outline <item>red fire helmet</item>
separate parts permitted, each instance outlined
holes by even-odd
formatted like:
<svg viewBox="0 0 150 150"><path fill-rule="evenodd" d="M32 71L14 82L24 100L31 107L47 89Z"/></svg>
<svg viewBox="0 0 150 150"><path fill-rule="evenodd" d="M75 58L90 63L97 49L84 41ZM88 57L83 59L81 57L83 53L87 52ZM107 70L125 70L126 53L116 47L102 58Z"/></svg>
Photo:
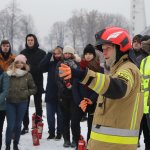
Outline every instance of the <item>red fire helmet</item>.
<svg viewBox="0 0 150 150"><path fill-rule="evenodd" d="M129 34L125 29L118 27L106 27L106 28L95 34L96 42L96 46L98 50L102 51L102 44L110 43L111 44L119 45L120 47L120 51L122 52L126 52L130 49L132 48L130 35Z"/></svg>

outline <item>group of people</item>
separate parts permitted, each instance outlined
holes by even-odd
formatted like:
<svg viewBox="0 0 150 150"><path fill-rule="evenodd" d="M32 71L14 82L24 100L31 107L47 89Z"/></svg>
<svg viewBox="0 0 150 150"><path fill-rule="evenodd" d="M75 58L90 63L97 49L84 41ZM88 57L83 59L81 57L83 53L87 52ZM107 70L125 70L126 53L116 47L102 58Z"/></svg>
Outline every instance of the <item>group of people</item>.
<svg viewBox="0 0 150 150"><path fill-rule="evenodd" d="M36 116L35 123L38 124L38 117L42 117L42 93L45 93L46 110L48 127L48 134L47 141L52 139L59 140L63 137L64 141L63 146L78 149L78 142L80 138L81 131L80 122L85 113L88 113L87 122L88 129L87 134L87 149L92 150L136 150L140 145L139 141L141 132L144 134L145 150L150 150L150 139L149 130L150 124L149 115L150 95L149 97L150 85L150 73L149 69L150 59L150 36L146 35L136 35L132 41L127 31L118 27L108 27L95 34L96 41L96 45L87 44L84 49L81 57L75 54L75 50L71 45L57 46L51 51L47 53L39 48L39 44L35 35L31 34L26 35L25 43L25 49L21 51L19 55L16 56L11 53L11 46L8 40L2 40L0 47L0 150L2 146L2 133L4 120L6 115L7 123L5 145L6 143L6 150L10 150L11 146L11 141L13 138L13 150L19 150L18 144L19 144L20 135L23 135L29 132L29 110L30 96L34 95L35 111ZM43 73L47 72L47 85L45 91L43 88ZM99 53L100 50L103 54L105 62L102 65ZM57 120L55 117L57 114ZM143 75L141 79L141 74Z"/></svg>

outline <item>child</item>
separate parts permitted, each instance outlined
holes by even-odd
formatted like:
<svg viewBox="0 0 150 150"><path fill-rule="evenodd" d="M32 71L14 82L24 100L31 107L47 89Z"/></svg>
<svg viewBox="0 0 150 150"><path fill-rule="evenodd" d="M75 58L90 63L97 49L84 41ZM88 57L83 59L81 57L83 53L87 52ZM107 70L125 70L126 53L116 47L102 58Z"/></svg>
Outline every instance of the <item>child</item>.
<svg viewBox="0 0 150 150"><path fill-rule="evenodd" d="M13 150L19 150L18 147L21 131L21 124L23 120L24 115L27 108L28 96L32 95L36 93L36 87L32 77L30 73L29 72L29 66L26 64L27 60L25 56L20 54L20 55L17 56L14 61L9 68L8 67L7 73L10 78L10 82L9 93L6 100L6 116L7 120L6 139L6 150L10 150L10 146L11 142L12 134L14 134Z"/></svg>
<svg viewBox="0 0 150 150"><path fill-rule="evenodd" d="M63 134L64 142L63 146L66 147L77 147L78 142L80 135L80 121L82 117L82 111L76 103L75 95L73 91L74 91L74 79L66 81L65 81L61 78L58 77L58 85L59 103L62 112L63 118ZM75 60L74 51L75 51L74 48L68 45L69 46L65 46L63 50L64 60L58 63L58 67L61 63L64 63L68 65L73 68L78 68L78 66L79 66ZM72 142L70 142L70 122L71 122L72 140Z"/></svg>
<svg viewBox="0 0 150 150"><path fill-rule="evenodd" d="M5 110L6 104L5 100L8 93L9 83L9 78L8 76L5 72L4 73L0 67L0 150L1 150L2 144L2 137L3 125L6 113Z"/></svg>

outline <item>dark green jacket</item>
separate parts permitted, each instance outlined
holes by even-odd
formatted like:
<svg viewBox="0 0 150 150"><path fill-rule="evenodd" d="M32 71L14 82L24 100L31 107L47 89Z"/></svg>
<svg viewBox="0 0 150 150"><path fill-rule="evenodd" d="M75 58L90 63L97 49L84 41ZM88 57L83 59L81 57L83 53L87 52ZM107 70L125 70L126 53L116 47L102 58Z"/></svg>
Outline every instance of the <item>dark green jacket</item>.
<svg viewBox="0 0 150 150"><path fill-rule="evenodd" d="M5 100L8 93L9 83L9 78L7 74L3 72L1 73L0 74L0 111L3 110L5 110L6 105L6 101Z"/></svg>
<svg viewBox="0 0 150 150"><path fill-rule="evenodd" d="M18 77L14 76L10 76L10 82L9 93L7 97L7 101L14 103L18 103L20 102L27 101L29 96L32 95L36 94L37 89L32 77L33 76L29 73L26 73L25 75Z"/></svg>

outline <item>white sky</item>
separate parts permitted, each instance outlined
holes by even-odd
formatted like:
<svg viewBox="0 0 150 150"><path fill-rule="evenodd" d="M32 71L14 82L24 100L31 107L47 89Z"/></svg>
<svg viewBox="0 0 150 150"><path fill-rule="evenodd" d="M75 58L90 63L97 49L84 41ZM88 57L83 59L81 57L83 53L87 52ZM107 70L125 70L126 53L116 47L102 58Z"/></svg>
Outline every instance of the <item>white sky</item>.
<svg viewBox="0 0 150 150"><path fill-rule="evenodd" d="M48 32L50 29L50 27L54 22L59 21L67 20L71 15L73 10L77 9L78 11L82 8L87 10L91 10L95 9L101 12L121 14L125 16L128 19L130 19L130 0L16 0L19 5L19 6L24 13L28 15L30 14L33 17L35 25L40 36L42 37L46 36ZM148 10L150 14L150 0L145 0L146 6L146 11L147 17L149 20L147 20L147 25L150 25L150 18L148 16ZM0 0L0 10L6 7L11 0Z"/></svg>

